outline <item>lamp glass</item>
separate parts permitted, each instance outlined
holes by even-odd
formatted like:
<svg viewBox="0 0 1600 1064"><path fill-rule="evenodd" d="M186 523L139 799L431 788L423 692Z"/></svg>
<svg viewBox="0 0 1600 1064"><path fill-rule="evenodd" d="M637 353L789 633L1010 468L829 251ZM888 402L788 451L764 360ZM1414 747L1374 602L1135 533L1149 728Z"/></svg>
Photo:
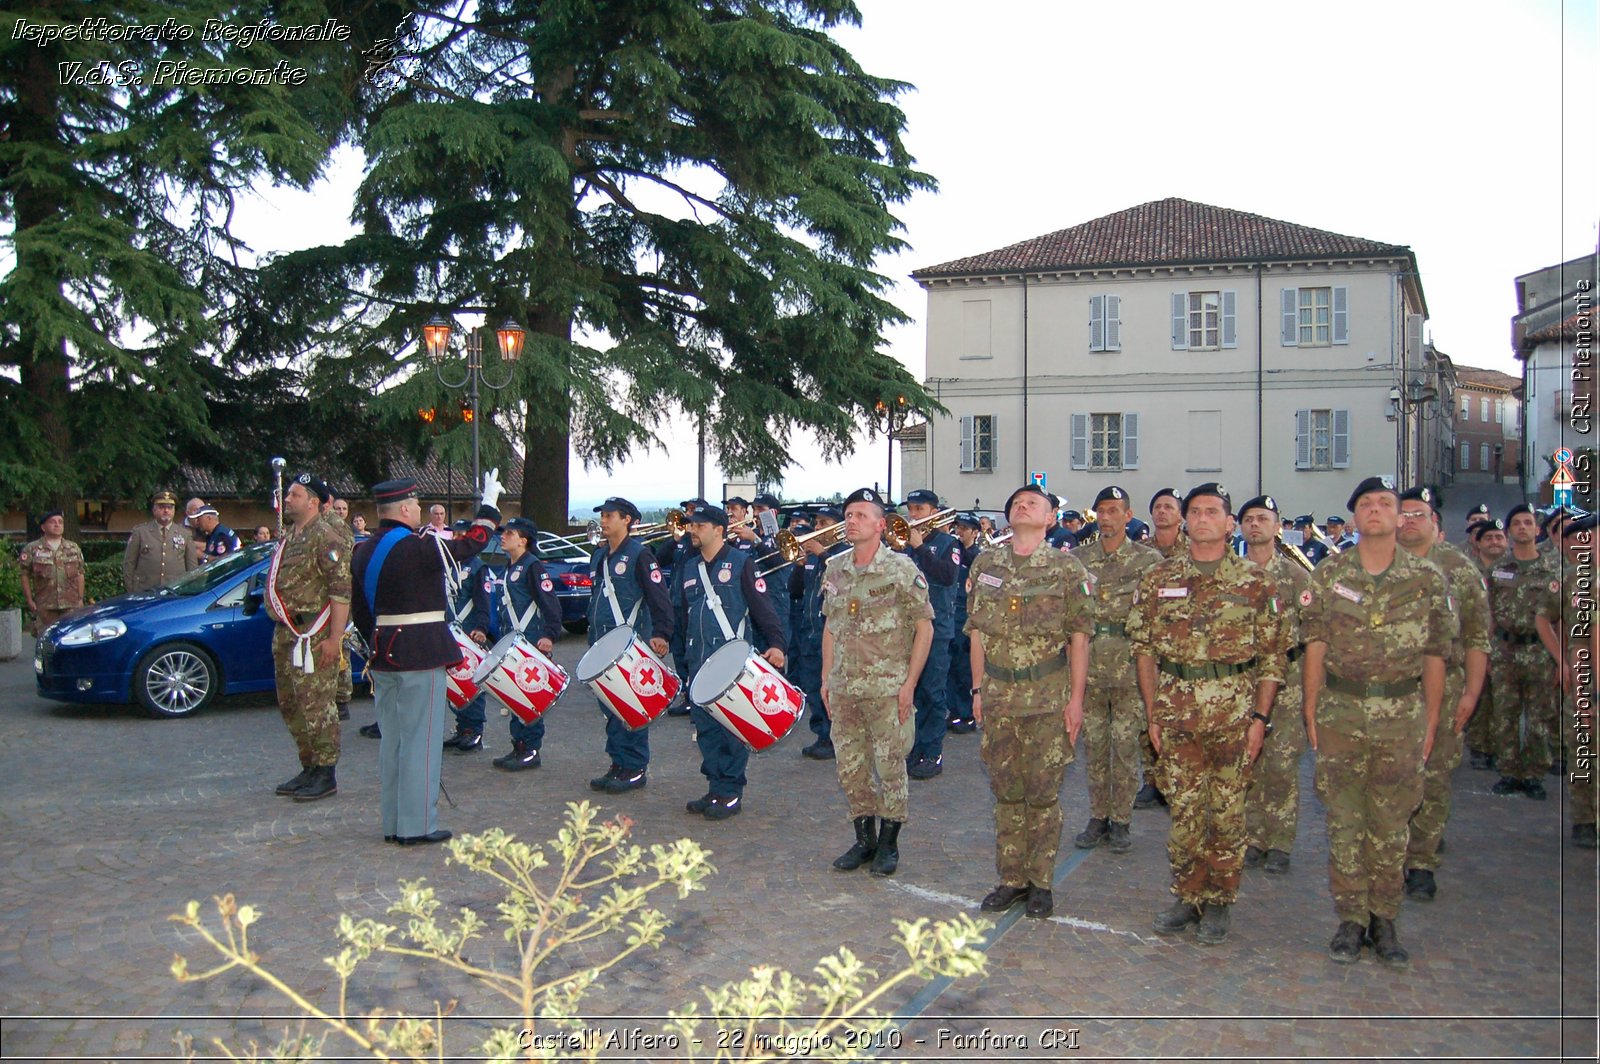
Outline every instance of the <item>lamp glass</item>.
<svg viewBox="0 0 1600 1064"><path fill-rule="evenodd" d="M422 328L424 340L430 357L436 362L443 362L452 330L451 325L441 316L436 313Z"/></svg>
<svg viewBox="0 0 1600 1064"><path fill-rule="evenodd" d="M526 332L514 319L507 318L496 331L500 353L503 360L513 363L517 362L522 355Z"/></svg>

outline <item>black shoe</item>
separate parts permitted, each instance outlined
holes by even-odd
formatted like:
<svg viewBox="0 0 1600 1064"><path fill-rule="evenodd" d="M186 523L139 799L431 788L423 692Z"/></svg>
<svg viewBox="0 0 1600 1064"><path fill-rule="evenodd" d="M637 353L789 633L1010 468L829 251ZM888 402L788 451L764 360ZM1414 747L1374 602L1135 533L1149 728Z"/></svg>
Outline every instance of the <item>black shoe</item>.
<svg viewBox="0 0 1600 1064"><path fill-rule="evenodd" d="M1367 942L1380 962L1391 967L1402 968L1409 966L1409 954L1399 943L1393 920L1372 915L1367 932Z"/></svg>
<svg viewBox="0 0 1600 1064"><path fill-rule="evenodd" d="M454 749L462 739L472 733L469 733L459 729L442 741L442 749Z"/></svg>
<svg viewBox="0 0 1600 1064"><path fill-rule="evenodd" d="M1108 834L1105 845L1109 852L1120 854L1129 852L1132 847L1130 829L1129 824L1112 820L1108 826Z"/></svg>
<svg viewBox="0 0 1600 1064"><path fill-rule="evenodd" d="M305 766L298 775L278 785L275 789L275 794L281 796L288 796L293 794L304 786L309 780L314 772L314 766Z"/></svg>
<svg viewBox="0 0 1600 1064"><path fill-rule="evenodd" d="M1492 756L1485 752L1474 750L1469 753L1469 760L1470 768L1477 770L1488 770L1493 768L1493 760Z"/></svg>
<svg viewBox="0 0 1600 1064"><path fill-rule="evenodd" d="M1597 849L1597 837L1596 824L1592 823L1586 824L1574 824L1572 830L1571 837L1574 844L1580 848Z"/></svg>
<svg viewBox="0 0 1600 1064"><path fill-rule="evenodd" d="M398 843L398 835L387 834L383 836L383 841L386 843Z"/></svg>
<svg viewBox="0 0 1600 1064"><path fill-rule="evenodd" d="M381 738L381 732L379 723L375 722L371 724L362 726L359 730L359 734L363 737L376 739Z"/></svg>
<svg viewBox="0 0 1600 1064"><path fill-rule="evenodd" d="M401 846L408 846L439 843L450 839L453 833L447 829L440 829L425 835L410 837L396 837L394 841Z"/></svg>
<svg viewBox="0 0 1600 1064"><path fill-rule="evenodd" d="M1265 856L1266 851L1254 845L1247 845L1243 858L1243 868L1252 869L1260 867Z"/></svg>
<svg viewBox="0 0 1600 1064"><path fill-rule="evenodd" d="M1108 820L1104 818L1093 817L1089 819L1085 829L1075 837L1074 844L1078 849L1094 849L1106 841L1109 833Z"/></svg>
<svg viewBox="0 0 1600 1064"><path fill-rule="evenodd" d="M1229 931L1231 905L1224 903L1206 902L1203 907L1203 911L1195 930L1196 941L1204 945L1217 945L1225 940Z"/></svg>
<svg viewBox="0 0 1600 1064"><path fill-rule="evenodd" d="M609 780L604 789L608 794L620 794L646 786L647 778L646 769L635 770L619 769L615 778Z"/></svg>
<svg viewBox="0 0 1600 1064"><path fill-rule="evenodd" d="M1158 804L1167 805L1164 797L1157 787L1151 782L1146 782L1137 793L1134 802L1134 808L1139 809L1150 808Z"/></svg>
<svg viewBox="0 0 1600 1064"><path fill-rule="evenodd" d="M714 795L708 793L699 798L691 800L686 803L686 811L692 814L704 815L714 799Z"/></svg>
<svg viewBox="0 0 1600 1064"><path fill-rule="evenodd" d="M686 717L691 715L691 708L686 704L675 704L666 709L666 715L670 717Z"/></svg>
<svg viewBox="0 0 1600 1064"><path fill-rule="evenodd" d="M456 744L455 749L458 754L478 752L483 749L483 740L480 732L464 733Z"/></svg>
<svg viewBox="0 0 1600 1064"><path fill-rule="evenodd" d="M1170 907L1156 914L1152 922L1153 929L1160 934L1175 934L1182 933L1190 926L1199 922L1201 918L1199 908L1194 904L1178 901Z"/></svg>
<svg viewBox="0 0 1600 1064"><path fill-rule="evenodd" d="M985 912L1002 912L1012 907L1019 901L1027 897L1031 888L1006 885L1002 884L985 896L980 905L981 910Z"/></svg>
<svg viewBox="0 0 1600 1064"><path fill-rule="evenodd" d="M337 788L334 766L329 766L316 766L312 771L312 775L303 786L292 794L294 800L303 802L317 800L337 794Z"/></svg>
<svg viewBox="0 0 1600 1064"><path fill-rule="evenodd" d="M1331 960L1343 964L1353 964L1359 960L1365 936L1365 930L1361 924L1351 921L1341 921L1328 948L1328 954Z"/></svg>
<svg viewBox="0 0 1600 1064"><path fill-rule="evenodd" d="M1262 863L1263 872L1273 875L1285 875L1290 871L1291 861L1289 853L1285 851L1274 849L1268 849Z"/></svg>
<svg viewBox="0 0 1600 1064"><path fill-rule="evenodd" d="M1434 899L1437 888L1433 872L1425 869L1406 869L1404 879L1404 892L1407 899L1420 902L1426 902Z"/></svg>
<svg viewBox="0 0 1600 1064"><path fill-rule="evenodd" d="M1542 781L1535 779L1521 781L1524 795L1532 800L1543 801L1547 800L1547 793Z"/></svg>
<svg viewBox="0 0 1600 1064"><path fill-rule="evenodd" d="M923 759L919 761L912 767L908 769L908 777L917 780L928 780L942 774L942 754L932 759Z"/></svg>
<svg viewBox="0 0 1600 1064"><path fill-rule="evenodd" d="M1053 895L1051 889L1030 886L1027 897L1025 915L1030 918L1039 919L1049 918L1053 911Z"/></svg>
<svg viewBox="0 0 1600 1064"><path fill-rule="evenodd" d="M495 767L508 771L518 771L537 768L541 765L541 757L538 749L528 747L521 741L515 741L513 750L506 755L495 759L492 763Z"/></svg>
<svg viewBox="0 0 1600 1064"><path fill-rule="evenodd" d="M742 808L742 798L738 796L713 796L703 814L706 819L716 821L730 818L738 814Z"/></svg>
<svg viewBox="0 0 1600 1064"><path fill-rule="evenodd" d="M854 817L855 841L845 853L833 861L832 866L838 871L854 871L871 861L876 854L877 844L876 824L878 820L873 816Z"/></svg>
<svg viewBox="0 0 1600 1064"><path fill-rule="evenodd" d="M1521 781L1502 776L1492 787L1491 790L1493 794L1503 796L1520 793L1522 789Z"/></svg>
<svg viewBox="0 0 1600 1064"><path fill-rule="evenodd" d="M339 721L346 721L350 719L349 703L345 702L336 703Z"/></svg>
<svg viewBox="0 0 1600 1064"><path fill-rule="evenodd" d="M974 720L970 719L957 719L949 722L948 727L948 732L956 734L969 734L976 731L976 724Z"/></svg>
<svg viewBox="0 0 1600 1064"><path fill-rule="evenodd" d="M869 870L873 875L886 877L894 874L898 864L898 855L897 840L903 822L882 820L877 839L877 849Z"/></svg>
<svg viewBox="0 0 1600 1064"><path fill-rule="evenodd" d="M801 752L804 757L818 761L834 760L836 756L832 740L827 738L818 738L814 743L803 748Z"/></svg>
<svg viewBox="0 0 1600 1064"><path fill-rule="evenodd" d="M612 764L604 775L590 779L589 784L592 790L599 792L606 791L610 782L622 775L624 770L618 765Z"/></svg>

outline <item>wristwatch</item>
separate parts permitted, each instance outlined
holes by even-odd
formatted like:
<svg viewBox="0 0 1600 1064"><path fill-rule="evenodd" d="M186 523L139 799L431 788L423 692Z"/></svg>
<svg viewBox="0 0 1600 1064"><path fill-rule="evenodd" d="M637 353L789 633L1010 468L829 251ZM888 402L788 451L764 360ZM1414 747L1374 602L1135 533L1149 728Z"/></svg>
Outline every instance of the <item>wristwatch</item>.
<svg viewBox="0 0 1600 1064"><path fill-rule="evenodd" d="M1258 712L1252 711L1250 715L1252 719L1262 722L1265 734L1270 734L1273 727L1270 717L1262 714Z"/></svg>
<svg viewBox="0 0 1600 1064"><path fill-rule="evenodd" d="M982 691L982 686L975 686L970 689L969 696L979 696Z"/></svg>

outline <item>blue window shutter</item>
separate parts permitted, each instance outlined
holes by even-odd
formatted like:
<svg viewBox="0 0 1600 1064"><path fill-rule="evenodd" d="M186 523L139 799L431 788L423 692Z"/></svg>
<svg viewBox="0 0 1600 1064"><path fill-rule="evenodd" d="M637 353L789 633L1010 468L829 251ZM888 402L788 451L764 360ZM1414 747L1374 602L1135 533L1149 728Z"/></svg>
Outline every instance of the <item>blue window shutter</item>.
<svg viewBox="0 0 1600 1064"><path fill-rule="evenodd" d="M1311 412L1308 408L1295 411L1295 469L1308 469L1311 464Z"/></svg>
<svg viewBox="0 0 1600 1064"><path fill-rule="evenodd" d="M974 467L973 426L973 416L961 416L960 421L960 471L972 471Z"/></svg>
<svg viewBox="0 0 1600 1064"><path fill-rule="evenodd" d="M1238 347L1237 338L1236 315L1237 292L1232 290L1221 291L1221 348L1234 348Z"/></svg>
<svg viewBox="0 0 1600 1064"><path fill-rule="evenodd" d="M1333 435L1333 467L1338 468L1349 468L1351 464L1350 455L1350 418L1348 409L1336 409L1332 411Z"/></svg>
<svg viewBox="0 0 1600 1064"><path fill-rule="evenodd" d="M1123 413L1122 418L1122 468L1126 470L1137 469L1139 462L1138 413Z"/></svg>
<svg viewBox="0 0 1600 1064"><path fill-rule="evenodd" d="M1349 344L1348 323L1348 288L1344 286L1333 287L1331 296L1332 306L1332 344Z"/></svg>
<svg viewBox="0 0 1600 1064"><path fill-rule="evenodd" d="M1188 333L1187 324L1187 292L1178 292L1172 294L1172 350L1186 350Z"/></svg>
<svg viewBox="0 0 1600 1064"><path fill-rule="evenodd" d="M1086 469L1088 465L1088 414L1071 414L1070 419L1070 463L1072 469Z"/></svg>
<svg viewBox="0 0 1600 1064"><path fill-rule="evenodd" d="M1106 350L1105 333L1105 297L1100 295L1090 296L1089 303L1089 351L1094 352Z"/></svg>
<svg viewBox="0 0 1600 1064"><path fill-rule="evenodd" d="M1105 349L1109 351L1121 351L1120 334L1120 296L1110 295L1106 297L1105 338Z"/></svg>
<svg viewBox="0 0 1600 1064"><path fill-rule="evenodd" d="M1281 290L1281 313L1282 317L1281 336L1282 345L1288 347L1298 346L1298 288L1286 288Z"/></svg>

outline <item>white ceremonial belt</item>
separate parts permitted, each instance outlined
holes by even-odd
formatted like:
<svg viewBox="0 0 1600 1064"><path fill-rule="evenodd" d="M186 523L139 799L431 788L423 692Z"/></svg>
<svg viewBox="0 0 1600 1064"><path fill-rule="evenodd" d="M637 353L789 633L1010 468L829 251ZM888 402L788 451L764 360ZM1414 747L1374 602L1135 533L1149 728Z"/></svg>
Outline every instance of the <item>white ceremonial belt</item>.
<svg viewBox="0 0 1600 1064"><path fill-rule="evenodd" d="M446 621L446 612L438 611L398 614L379 615L376 619L376 626L387 627L414 624L441 622Z"/></svg>

